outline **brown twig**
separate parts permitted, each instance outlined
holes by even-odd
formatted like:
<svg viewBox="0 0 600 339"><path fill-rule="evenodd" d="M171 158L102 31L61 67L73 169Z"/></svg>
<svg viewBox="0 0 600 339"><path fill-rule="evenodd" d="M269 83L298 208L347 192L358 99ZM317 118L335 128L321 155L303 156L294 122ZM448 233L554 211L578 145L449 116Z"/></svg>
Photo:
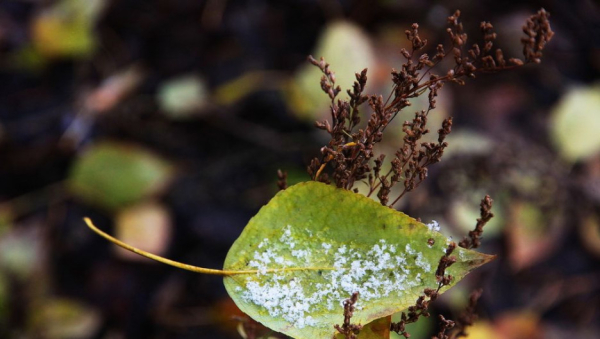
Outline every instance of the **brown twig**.
<svg viewBox="0 0 600 339"><path fill-rule="evenodd" d="M479 289L474 291L470 293L469 303L464 312L461 314L456 322L456 327L450 338L454 339L455 338L465 337L469 334L465 331L468 327L473 325L473 324L478 318L476 311L478 301L483 291Z"/></svg>
<svg viewBox="0 0 600 339"><path fill-rule="evenodd" d="M351 320L359 294L358 292L354 292L350 298L344 301L344 321L341 327L339 324L334 325L334 327L338 332L342 334L348 339L356 339L358 334L362 328L362 325L351 324Z"/></svg>
<svg viewBox="0 0 600 339"><path fill-rule="evenodd" d="M279 189L280 190L284 190L288 187L287 180L287 172L286 172L279 169L277 171L278 182L277 180L277 185Z"/></svg>
<svg viewBox="0 0 600 339"><path fill-rule="evenodd" d="M463 248L470 249L479 247L481 243L481 238L483 234L483 228L491 219L494 215L491 211L493 201L488 194L482 200L480 204L480 218L477 219L477 223L473 231L469 231L468 236L459 242L459 246Z"/></svg>
<svg viewBox="0 0 600 339"><path fill-rule="evenodd" d="M440 259L435 274L438 285L436 289L428 288L424 289L423 294L416 300L415 305L408 307L407 312L402 312L400 321L391 324L390 330L395 332L409 339L410 335L406 330L406 325L417 321L421 316L428 317L430 316L428 309L431 302L435 301L438 298L440 290L445 286L450 285L454 277L446 274L446 269L455 263L456 259L452 254L456 247L456 243L452 242L448 246L444 255Z"/></svg>

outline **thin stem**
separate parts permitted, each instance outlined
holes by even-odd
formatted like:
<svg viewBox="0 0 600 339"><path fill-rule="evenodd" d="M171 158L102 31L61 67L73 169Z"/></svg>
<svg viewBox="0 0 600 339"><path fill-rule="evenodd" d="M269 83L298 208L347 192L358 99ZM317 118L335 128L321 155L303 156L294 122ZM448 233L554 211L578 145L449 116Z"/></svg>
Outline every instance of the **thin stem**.
<svg viewBox="0 0 600 339"><path fill-rule="evenodd" d="M395 93L397 86L398 85L394 84L390 93L384 104L384 106L388 106L386 105L390 102L389 101L394 93Z"/></svg>
<svg viewBox="0 0 600 339"><path fill-rule="evenodd" d="M390 204L387 206L392 207L407 193L407 190L408 189L404 188L400 195Z"/></svg>
<svg viewBox="0 0 600 339"><path fill-rule="evenodd" d="M370 197L374 192L381 184L381 177L377 177L376 179L379 179L379 183L378 181L374 186L371 187L369 192L367 195L367 197ZM388 172L382 177L387 179L387 177L391 174L392 170L391 167Z"/></svg>
<svg viewBox="0 0 600 339"><path fill-rule="evenodd" d="M435 67L443 60L447 57L449 50L448 52L444 50L444 57L442 58L437 60L433 65L428 67L428 68L421 76L418 81L419 84L429 72Z"/></svg>
<svg viewBox="0 0 600 339"><path fill-rule="evenodd" d="M127 250L142 256L162 263L170 266L194 272L212 275L224 276L228 276L246 274L269 273L295 271L320 270L334 270L337 268L327 267L307 267L287 268L283 268L260 270L224 270L203 268L174 261L139 249L125 243L111 236L97 228L93 223L90 218L86 217L82 219L90 229L99 235L111 242Z"/></svg>
<svg viewBox="0 0 600 339"><path fill-rule="evenodd" d="M239 274L243 271L227 271L215 269L211 269L194 266L178 262L155 255L144 251L127 244L111 236L97 228L93 223L90 218L85 217L84 220L88 227L96 233L111 242L127 250L150 259L172 266L189 271L200 273L225 276L235 274ZM245 272L249 274L253 272Z"/></svg>

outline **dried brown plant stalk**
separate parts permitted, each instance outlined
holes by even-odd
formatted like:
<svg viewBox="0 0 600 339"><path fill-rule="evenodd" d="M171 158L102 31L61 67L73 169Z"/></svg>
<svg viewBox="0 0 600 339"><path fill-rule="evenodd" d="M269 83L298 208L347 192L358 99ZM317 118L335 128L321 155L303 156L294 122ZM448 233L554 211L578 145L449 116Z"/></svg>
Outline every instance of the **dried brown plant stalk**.
<svg viewBox="0 0 600 339"><path fill-rule="evenodd" d="M284 190L288 187L287 180L287 172L286 172L279 169L277 171L277 179L278 177L277 185L279 189L280 190Z"/></svg>
<svg viewBox="0 0 600 339"><path fill-rule="evenodd" d="M447 31L451 42L446 46L439 44L431 54L423 52L428 42L420 37L417 24L413 24L405 33L411 44L410 51L402 48L401 53L405 61L398 70L392 70L393 89L387 99L380 95L365 95L364 90L367 80L367 68L357 74L352 90L347 90L349 101L337 98L342 89L336 85L335 74L324 59L317 60L310 56L309 61L323 72L320 84L323 91L329 96L331 119L316 122L316 127L326 131L332 139L321 150L321 156L313 159L307 170L312 179L328 183L333 181L338 188L353 189L357 182L364 182L368 187L368 196L376 194L381 204L392 207L404 196L419 186L427 178L428 166L440 161L447 146L446 139L452 128L452 118L446 118L439 129L437 142L421 142L422 137L428 133L427 122L429 113L436 108L436 96L446 82L464 84L464 78L474 78L478 72L488 73L512 69L531 63L539 63L545 44L554 36L548 20L549 14L543 8L529 18L523 29L526 36L522 39L524 59L506 58L500 49L493 49L496 35L490 22L483 22L480 27L483 33L483 41L467 47L467 36L460 21L460 10L449 17ZM409 99L425 94L428 94L428 107L415 113L413 118L403 123L402 129L405 134L403 142L391 160L391 168L385 173L381 172L386 155L374 153L374 146L383 140L383 132L402 110L411 105ZM441 74L433 74L433 69L447 57L452 57L455 65ZM367 103L371 112L365 127L359 128L361 117L360 111L362 103ZM401 189L396 197L391 198L392 188L401 182Z"/></svg>
<svg viewBox="0 0 600 339"><path fill-rule="evenodd" d="M421 316L428 317L430 316L428 309L431 302L435 301L439 297L440 291L444 286L450 285L453 279L453 275L446 274L446 269L456 262L456 258L451 255L456 248L456 243L451 242L448 246L444 255L440 259L435 274L438 284L437 289L425 288L422 295L416 300L415 305L409 307L406 312L402 312L400 321L398 322L392 323L390 329L406 338L410 338L410 334L406 330L406 325L416 322Z"/></svg>
<svg viewBox="0 0 600 339"><path fill-rule="evenodd" d="M432 337L432 339L450 339L450 337L447 333L455 326L455 322L451 320L445 319L444 315L439 315L438 318L439 318L440 328L439 333Z"/></svg>
<svg viewBox="0 0 600 339"><path fill-rule="evenodd" d="M470 249L479 247L481 243L481 238L483 234L483 228L487 223L494 215L491 211L493 201L488 194L482 200L480 204L480 218L477 219L477 222L474 230L469 232L467 237L466 237L461 241L459 242L459 246L463 248Z"/></svg>
<svg viewBox="0 0 600 339"><path fill-rule="evenodd" d="M355 309L355 305L358 299L359 293L355 291L350 298L344 301L344 321L341 326L336 324L334 327L338 332L342 334L348 339L356 339L358 334L363 327L360 325L352 324L351 321L352 316Z"/></svg>
<svg viewBox="0 0 600 339"><path fill-rule="evenodd" d="M408 307L408 313L402 313L400 322L391 324L391 330L396 332L406 338L410 338L410 334L406 332L406 325L417 321L421 316L428 317L429 315L428 308L431 302L437 299L439 292L444 286L448 286L452 281L453 277L446 274L446 270L456 262L456 258L451 256L457 245L453 241L447 247L445 255L440 258L435 274L438 285L437 289L426 288L421 296L417 300L414 306ZM431 339L445 339L456 338L466 336L465 329L473 324L477 317L475 311L478 299L481 295L481 290L472 292L469 305L457 322L458 326L450 337L447 333L455 327L455 321L445 319L443 316L439 315L440 331ZM493 201L487 194L481 202L480 218L477 219L477 223L474 231L470 231L468 237L461 241L460 246L466 248L477 248L480 244L480 240L483 234L483 226L494 216L491 210Z"/></svg>
<svg viewBox="0 0 600 339"><path fill-rule="evenodd" d="M466 308L464 312L461 314L456 322L455 330L450 337L451 339L462 337L467 337L468 333L465 331L468 327L473 325L473 324L478 318L476 311L478 301L483 291L479 289L471 292L469 299L469 304Z"/></svg>

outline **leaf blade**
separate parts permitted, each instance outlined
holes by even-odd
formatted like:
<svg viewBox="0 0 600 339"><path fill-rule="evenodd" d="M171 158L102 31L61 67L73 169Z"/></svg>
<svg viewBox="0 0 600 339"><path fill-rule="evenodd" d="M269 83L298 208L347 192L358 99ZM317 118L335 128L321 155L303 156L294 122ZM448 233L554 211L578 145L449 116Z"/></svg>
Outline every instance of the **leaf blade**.
<svg viewBox="0 0 600 339"><path fill-rule="evenodd" d="M426 226L404 214L380 205L364 196L315 182L307 182L290 187L273 198L249 223L229 252L224 265L226 270L258 270L258 274L241 274L224 277L226 289L240 309L272 329L300 339L330 338L336 333L332 326L343 322L343 300L358 290L360 297L352 322L364 324L402 310L412 304L426 287L436 287L434 272L446 246L447 239L439 233L430 231ZM457 263L447 271L458 281L471 270L491 260L492 256L462 249L457 249ZM270 268L305 267L305 270L267 272ZM430 249L427 243L430 237L436 242Z"/></svg>

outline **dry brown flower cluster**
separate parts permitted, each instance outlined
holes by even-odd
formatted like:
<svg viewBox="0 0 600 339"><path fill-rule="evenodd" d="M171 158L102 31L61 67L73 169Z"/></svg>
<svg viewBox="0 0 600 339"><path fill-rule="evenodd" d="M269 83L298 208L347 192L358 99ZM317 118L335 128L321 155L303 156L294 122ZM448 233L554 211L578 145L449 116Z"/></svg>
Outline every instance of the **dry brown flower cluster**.
<svg viewBox="0 0 600 339"><path fill-rule="evenodd" d="M467 237L458 243L460 247L470 249L479 247L481 243L481 237L483 234L483 228L485 225L494 215L491 211L493 201L488 194L482 200L480 206L480 218L477 219L477 222L474 230L469 232Z"/></svg>
<svg viewBox="0 0 600 339"><path fill-rule="evenodd" d="M408 314L402 313L401 321L392 324L390 329L409 339L410 334L406 332L405 326L410 323L416 322L421 316L428 317L429 315L428 308L430 303L436 300L442 287L450 285L452 281L453 277L446 274L446 270L456 262L456 258L451 256L457 245L453 241L447 247L445 255L440 258L435 274L438 285L437 289L426 288L421 296L417 300L414 306L408 307ZM432 339L443 339L456 338L466 336L466 328L471 325L478 318L475 312L478 299L483 291L477 290L471 293L469 305L456 323L458 325L452 335L447 334L456 326L454 321L445 319L442 315L439 316L440 330ZM481 202L480 209L480 216L477 220L476 226L474 230L469 232L469 236L462 240L459 244L460 247L469 249L479 247L483 233L483 227L494 215L491 211L493 201L487 194Z"/></svg>
<svg viewBox="0 0 600 339"><path fill-rule="evenodd" d="M501 49L493 50L496 34L491 23L482 21L483 45L474 44L465 52L467 37L459 20L460 12L456 11L448 20L451 45L448 50L442 45L438 45L432 58L428 53L417 55L428 43L419 36L418 24L414 24L406 32L407 39L411 42L411 52L403 48L401 52L406 61L399 71L392 70L393 91L385 101L382 96L363 94L367 79L367 69L357 74L353 89L347 91L351 101L336 99L341 90L335 83L335 75L322 58L318 61L309 56L309 61L322 70L321 88L331 99L331 123L327 120L315 123L317 127L327 131L331 137L330 142L321 149L321 157L312 159L308 172L312 179L328 183L332 180L339 188L352 189L356 182L365 182L369 188L368 197L376 192L381 204L392 207L407 193L415 189L427 176L428 166L440 161L447 144L444 139L451 133L452 118L446 118L438 132L438 142L428 143L419 140L430 131L426 128L428 113L435 108L438 92L446 82L464 84L464 77L474 78L477 72L495 72L519 67L529 63L539 63L545 45L553 36L548 19L550 14L542 9L529 18L523 28L526 37L522 38L524 60L510 57L507 62ZM451 284L453 277L445 272L457 260L452 254L458 244L451 241L444 255L440 259L435 274L438 285L436 289L426 288L413 305L401 314L401 321L391 324L391 329L406 338L410 337L405 325L415 322L422 316L429 317L429 304L437 299L442 288ZM416 113L413 119L403 123L403 143L391 161L391 168L383 175L382 171L385 155L375 155L373 151L375 144L382 141L385 129L401 110L411 105L408 99L419 96L428 91L429 104L427 109ZM469 306L456 322L439 315L439 332L431 339L448 339L466 336L466 329L478 318L475 312L481 289L471 293ZM469 249L480 247L484 225L494 216L491 210L493 201L487 194L480 204L480 216L473 231L459 243L460 247ZM348 338L355 338L361 327L350 323L358 292L344 303L344 322L342 326L336 325L336 329ZM441 76L432 73L432 69L449 54L453 56L454 66ZM372 113L364 129L354 130L360 122L359 106L367 101ZM404 186L395 199L390 202L392 187L401 181ZM432 244L432 238L427 243Z"/></svg>
<svg viewBox="0 0 600 339"><path fill-rule="evenodd" d="M393 92L385 99L380 95L365 95L364 90L367 80L367 69L357 73L353 88L347 91L350 101L337 98L342 88L336 85L335 74L324 59L317 60L310 56L309 61L323 72L320 84L322 89L331 99L330 111L332 119L317 122L316 127L326 131L332 139L321 150L321 156L313 159L307 170L312 179L328 183L333 181L338 188L353 189L357 182L364 182L369 187L368 196L376 193L381 204L392 207L407 193L412 191L424 181L428 173L428 166L440 161L447 146L446 139L452 128L452 118L445 119L439 129L437 142L421 142L422 137L430 132L426 125L429 113L436 108L436 98L443 85L448 82L463 84L466 77L474 78L478 72L494 72L516 68L528 63L539 63L543 48L553 35L548 19L550 15L543 9L530 17L523 28L526 37L522 39L524 59L512 58L506 59L501 49L494 49L495 34L491 23L483 22L480 27L483 34L482 45L476 43L467 48L467 36L460 21L460 11L456 11L448 20L449 46L438 45L431 54L424 52L428 42L420 37L417 23L405 32L411 44L411 50L402 49L401 53L405 61L398 70L392 70ZM402 128L405 135L401 145L390 162L390 169L382 173L385 158L384 154L375 155L374 146L383 140L384 131L402 110L411 105L408 100L427 93L429 103L427 109L416 112L411 120L405 121ZM454 66L441 75L433 73L434 68L449 55L453 56ZM365 127L359 128L361 119L360 106L366 102L371 112ZM390 197L392 190L400 182L402 186L396 197Z"/></svg>
<svg viewBox="0 0 600 339"><path fill-rule="evenodd" d="M348 339L356 339L358 334L363 327L360 325L352 324L351 321L355 307L359 294L358 292L354 292L350 298L344 301L344 321L341 326L336 324L334 327L338 332L342 334Z"/></svg>
<svg viewBox="0 0 600 339"><path fill-rule="evenodd" d="M442 315L440 314L438 318L440 324L440 328L439 333L432 337L432 339L448 339L452 338L448 335L448 332L454 328L455 324L455 322L451 320L447 319Z"/></svg>

